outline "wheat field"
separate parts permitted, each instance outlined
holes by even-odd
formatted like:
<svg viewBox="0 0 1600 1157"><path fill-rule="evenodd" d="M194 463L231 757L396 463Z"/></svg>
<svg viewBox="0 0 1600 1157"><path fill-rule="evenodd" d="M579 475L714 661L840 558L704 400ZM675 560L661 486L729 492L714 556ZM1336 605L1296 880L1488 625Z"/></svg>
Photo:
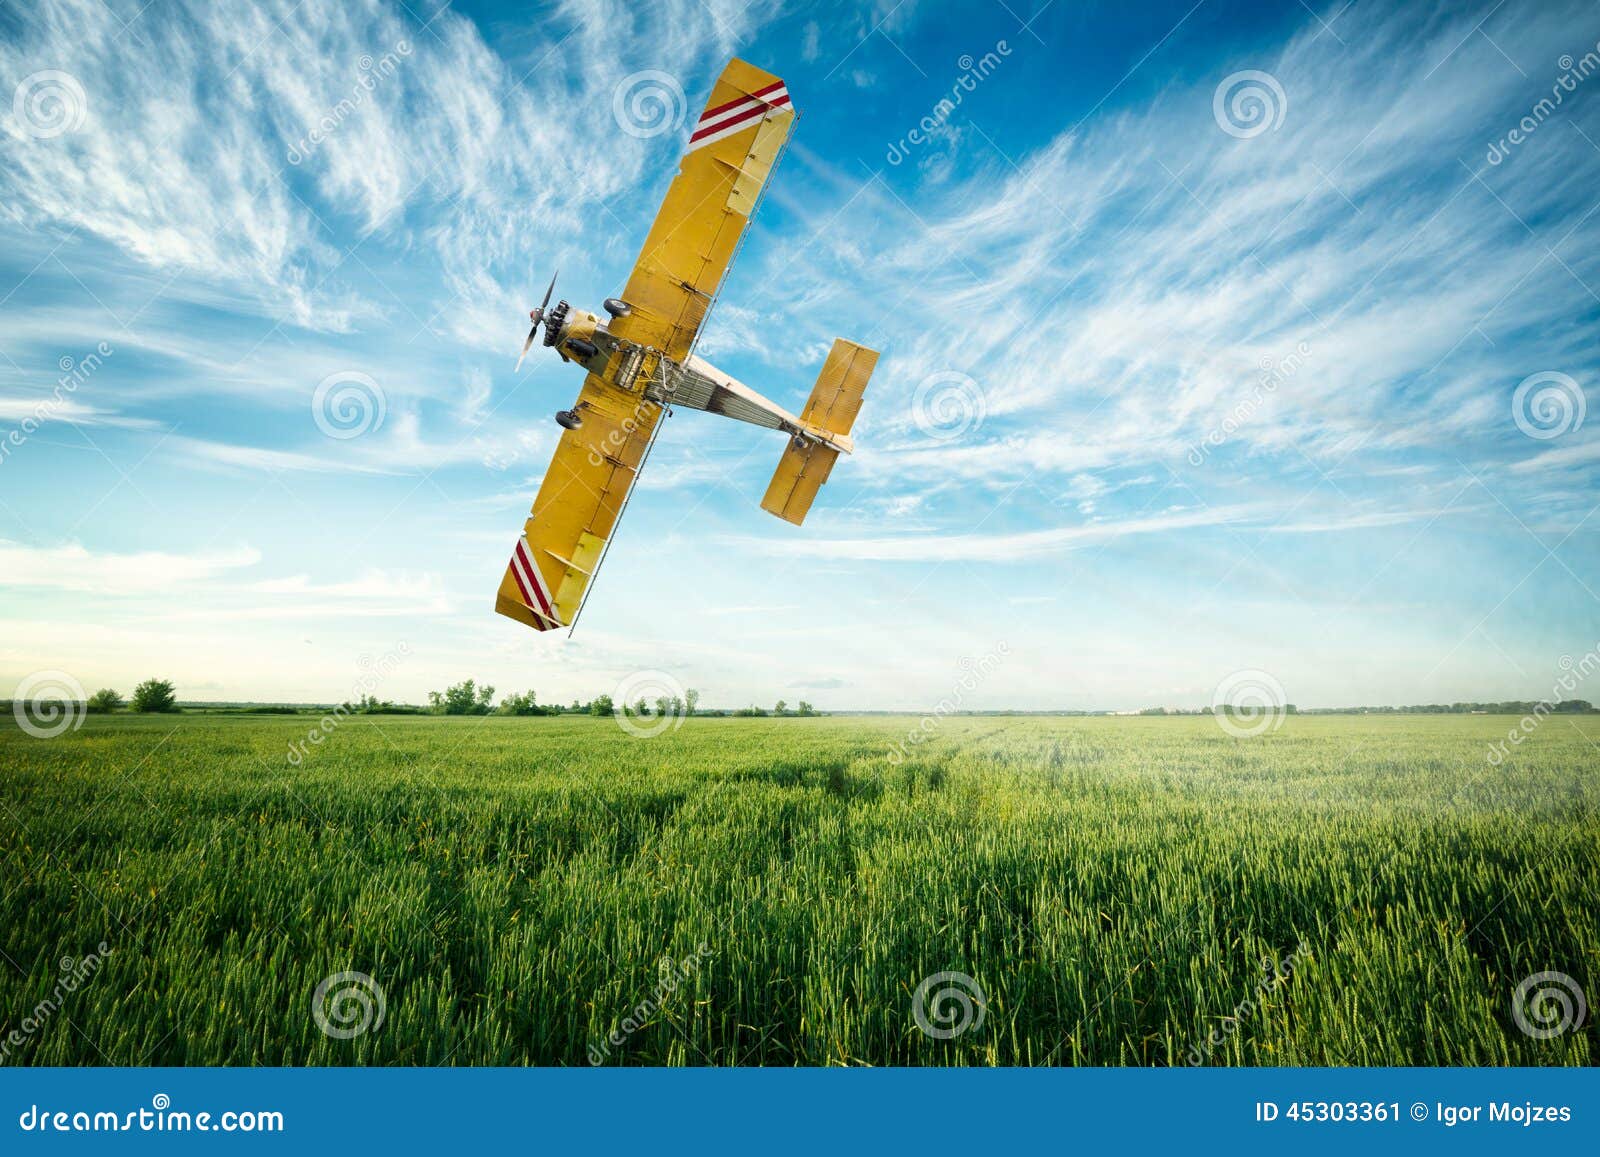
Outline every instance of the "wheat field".
<svg viewBox="0 0 1600 1157"><path fill-rule="evenodd" d="M1237 739L1209 718L947 717L900 755L915 718L693 719L657 738L635 738L608 718L353 717L290 760L315 717L97 716L51 740L0 727L0 1064L815 1065L1589 1065L1597 1056L1592 1024L1530 1035L1561 1011L1517 992L1531 976L1557 972L1593 996L1600 988L1600 718L1551 718L1497 767L1485 755L1512 719L1458 716L1290 716L1272 733Z"/></svg>

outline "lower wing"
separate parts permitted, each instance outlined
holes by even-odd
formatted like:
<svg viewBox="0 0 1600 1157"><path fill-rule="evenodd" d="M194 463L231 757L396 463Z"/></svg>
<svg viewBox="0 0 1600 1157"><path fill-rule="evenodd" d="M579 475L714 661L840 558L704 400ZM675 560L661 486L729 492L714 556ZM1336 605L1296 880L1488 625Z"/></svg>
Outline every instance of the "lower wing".
<svg viewBox="0 0 1600 1157"><path fill-rule="evenodd" d="M661 407L639 395L612 387L591 373L586 380L574 409L582 424L563 433L497 592L495 611L542 631L572 624L576 618L661 417Z"/></svg>

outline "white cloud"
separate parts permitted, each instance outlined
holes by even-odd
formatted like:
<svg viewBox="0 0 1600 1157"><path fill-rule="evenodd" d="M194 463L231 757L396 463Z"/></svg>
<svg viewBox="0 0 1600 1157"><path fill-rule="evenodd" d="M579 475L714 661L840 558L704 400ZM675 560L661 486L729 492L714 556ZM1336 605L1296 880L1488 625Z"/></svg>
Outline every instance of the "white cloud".
<svg viewBox="0 0 1600 1157"><path fill-rule="evenodd" d="M193 586L260 563L262 555L256 549L245 546L183 554L148 551L126 553L94 552L75 542L52 547L30 546L0 539L0 587L36 587L100 595L145 595Z"/></svg>
<svg viewBox="0 0 1600 1157"><path fill-rule="evenodd" d="M1420 449L1525 456L1506 404L1516 383L1537 368L1593 369L1600 355L1573 319L1592 309L1600 275L1593 151L1568 124L1544 126L1539 144L1496 169L1481 160L1482 146L1546 77L1524 78L1484 37L1467 37L1483 13L1350 8L1338 22L1344 44L1311 21L1281 52L1218 62L1204 75L1005 159L974 132L961 137L961 180L906 189L906 166L809 208L817 230L772 254L760 283L780 287L763 307L798 319L785 347L844 326L872 302L868 324L885 353L866 401L862 455L847 465L900 492L953 476L996 488L1055 474L1160 463L1180 468L1189 449L1263 393L1227 439L1231 455L1389 466L1391 455ZM1212 120L1211 89L1232 67L1270 70L1291 97L1281 129L1246 141L1225 135ZM982 386L985 418L960 438L942 443L919 436L912 403L921 381L951 369L969 374ZM1571 12L1503 13L1489 29L1497 45L1528 69L1572 49ZM1262 362L1278 363L1304 343L1299 368L1261 392ZM1005 140L998 117L976 100L961 119ZM1589 451L1573 446L1543 464L1589 463ZM992 77L982 95L995 98L1022 73ZM1560 114L1580 118L1579 101Z"/></svg>
<svg viewBox="0 0 1600 1157"><path fill-rule="evenodd" d="M508 63L487 45L473 21L443 6L425 23L385 0L153 5L129 27L100 0L48 0L20 18L19 36L0 43L0 75L19 78L67 62L85 97L81 129L41 141L28 134L7 105L0 113L0 184L15 218L27 225L57 223L106 240L143 263L236 288L269 315L301 327L342 332L376 316L379 306L352 291L362 272L336 241L335 230L351 225L378 238L377 248L427 246L444 269L435 307L464 303L448 320L466 342L490 339L477 318L515 316L531 252L578 233L655 158L646 148L591 148L596 127L610 141L610 89L630 71L674 61L690 93L766 11L767 4L671 2L642 8L617 2L566 4L545 19L561 38L526 62ZM581 179L568 159L585 156Z"/></svg>
<svg viewBox="0 0 1600 1157"><path fill-rule="evenodd" d="M29 420L40 423L59 422L92 426L112 426L137 429L152 429L160 425L152 420L127 417L68 398L56 399L52 396L0 397L0 422L21 422Z"/></svg>
<svg viewBox="0 0 1600 1157"><path fill-rule="evenodd" d="M1260 515L1259 508L1237 507L1183 510L1124 520L1020 532L908 536L826 540L787 538L729 540L771 554L840 559L887 561L978 561L1015 560L1072 549L1085 544L1131 534L1144 534L1244 522Z"/></svg>

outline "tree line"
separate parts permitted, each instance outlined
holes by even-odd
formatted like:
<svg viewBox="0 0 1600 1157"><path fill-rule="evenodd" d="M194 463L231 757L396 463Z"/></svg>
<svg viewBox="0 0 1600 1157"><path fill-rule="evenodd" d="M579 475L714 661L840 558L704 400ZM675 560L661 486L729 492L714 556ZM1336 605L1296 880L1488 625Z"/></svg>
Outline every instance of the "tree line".
<svg viewBox="0 0 1600 1157"><path fill-rule="evenodd" d="M642 697L630 703L617 704L610 694L601 694L586 702L576 697L568 704L540 703L534 690L506 695L495 705L496 687L469 679L442 690L429 692L426 713L448 715L484 715L495 714L516 716L569 715L609 716L619 714L642 718L702 716L706 717L811 716L818 714L811 703L801 700L792 709L786 700L779 699L771 710L753 705L735 710L701 709L699 689L687 688L682 695L660 696L650 699ZM378 713L411 710L391 703L380 703L368 696L353 708L358 712Z"/></svg>
<svg viewBox="0 0 1600 1157"><path fill-rule="evenodd" d="M610 694L601 694L588 701L575 698L568 704L540 703L534 690L508 694L495 703L496 687L468 679L439 691L430 691L426 707L382 699L370 693L339 705L349 714L400 714L542 716L567 715L609 716L616 714L645 718L660 716L749 717L787 716L810 717L820 713L805 699L792 706L782 698L770 709L754 705L732 710L701 708L699 689L687 688L681 696L661 696L618 705ZM173 681L153 678L140 683L128 700L113 688L100 688L83 702L89 713L110 713L125 710L142 713L165 713L179 711ZM291 705L254 705L238 707L241 712L256 714L296 714L307 709Z"/></svg>

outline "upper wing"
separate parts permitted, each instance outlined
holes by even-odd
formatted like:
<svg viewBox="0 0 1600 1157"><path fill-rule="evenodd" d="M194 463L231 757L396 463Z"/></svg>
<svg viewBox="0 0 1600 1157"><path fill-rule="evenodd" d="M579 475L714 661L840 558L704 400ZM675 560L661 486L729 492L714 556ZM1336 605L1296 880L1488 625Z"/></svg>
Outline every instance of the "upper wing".
<svg viewBox="0 0 1600 1157"><path fill-rule="evenodd" d="M771 169L789 135L795 113L782 80L735 58L724 69L692 134L687 150L622 295L633 311L608 326L617 335L654 348L676 361L686 357L723 279Z"/></svg>
<svg viewBox="0 0 1600 1157"><path fill-rule="evenodd" d="M660 407L636 394L612 387L593 374L588 376L574 408L583 421L579 429L564 431L497 593L496 611L541 630L572 624L660 419Z"/></svg>

